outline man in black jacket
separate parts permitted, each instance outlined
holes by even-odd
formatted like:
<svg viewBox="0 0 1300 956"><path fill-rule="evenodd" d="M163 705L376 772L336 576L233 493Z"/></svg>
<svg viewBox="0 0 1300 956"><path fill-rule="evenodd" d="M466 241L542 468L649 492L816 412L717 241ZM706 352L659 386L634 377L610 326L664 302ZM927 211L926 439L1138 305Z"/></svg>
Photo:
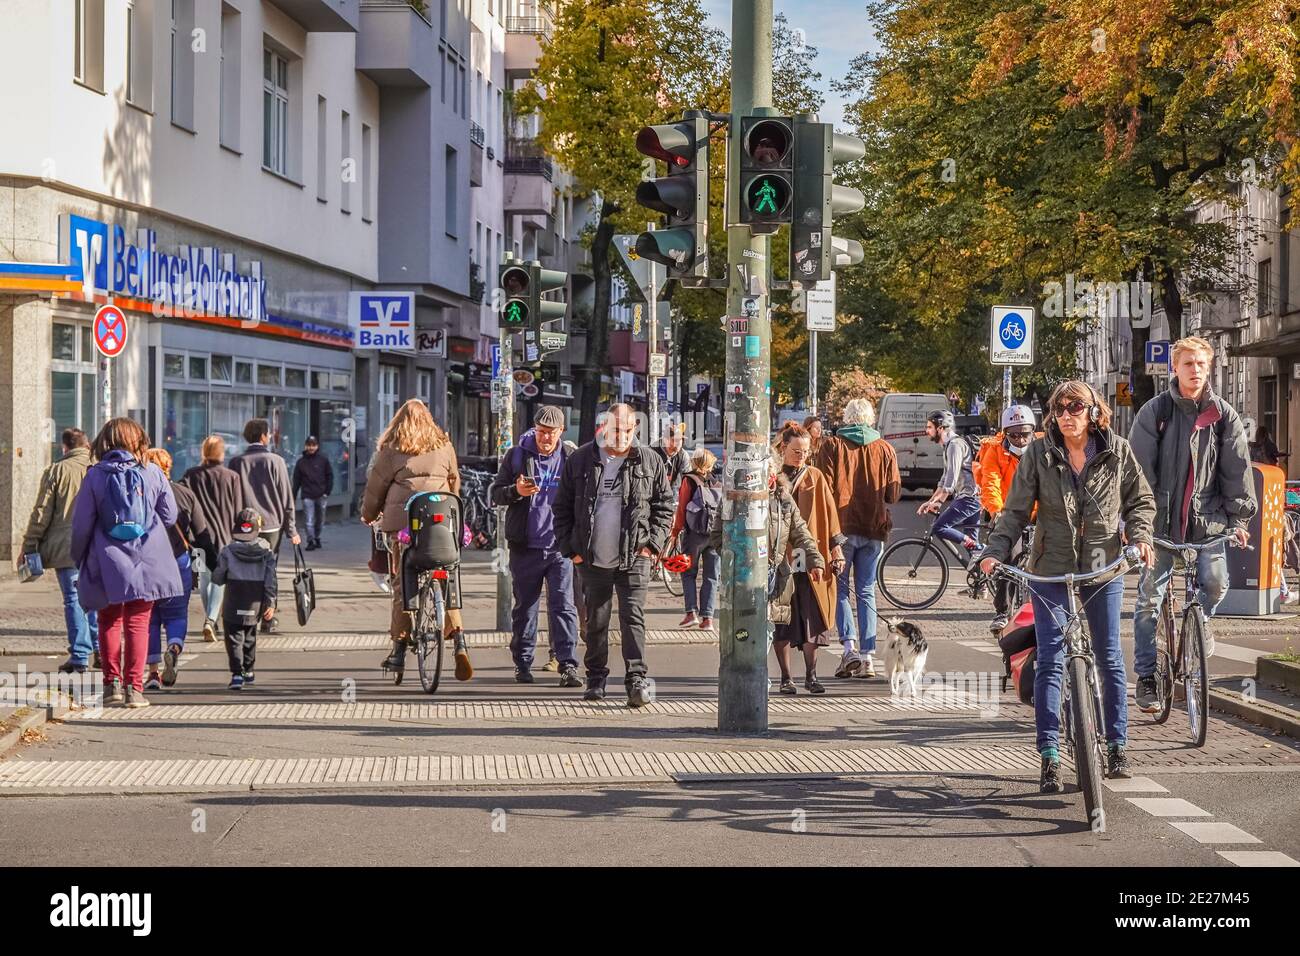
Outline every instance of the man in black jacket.
<svg viewBox="0 0 1300 956"><path fill-rule="evenodd" d="M295 499L301 490L305 518L307 543L306 551L321 548L320 532L325 516L326 499L333 489L333 472L328 458L319 452L319 442L315 436L309 436L304 443L303 454L296 463L292 481L292 491Z"/></svg>
<svg viewBox="0 0 1300 956"><path fill-rule="evenodd" d="M586 613L586 701L602 700L608 675L608 632L613 595L618 596L628 706L640 707L654 699L645 662L644 606L653 559L664 551L674 515L674 502L662 457L635 442L637 423L634 411L623 403L608 408L598 440L582 446L566 460L554 505L554 524L557 548L577 565Z"/></svg>

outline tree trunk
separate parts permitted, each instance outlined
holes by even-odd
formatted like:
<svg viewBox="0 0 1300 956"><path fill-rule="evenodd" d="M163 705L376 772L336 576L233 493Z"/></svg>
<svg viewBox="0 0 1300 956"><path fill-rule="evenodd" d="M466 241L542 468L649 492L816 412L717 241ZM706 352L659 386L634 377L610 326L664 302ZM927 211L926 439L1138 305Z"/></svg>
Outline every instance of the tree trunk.
<svg viewBox="0 0 1300 956"><path fill-rule="evenodd" d="M611 216L616 210L606 199L602 198L599 219L592 241L592 259L594 286L594 304L588 328L582 379L579 436L580 444L593 440L598 409L601 377L608 362L608 346L612 275L609 260L609 255L614 233L614 225Z"/></svg>

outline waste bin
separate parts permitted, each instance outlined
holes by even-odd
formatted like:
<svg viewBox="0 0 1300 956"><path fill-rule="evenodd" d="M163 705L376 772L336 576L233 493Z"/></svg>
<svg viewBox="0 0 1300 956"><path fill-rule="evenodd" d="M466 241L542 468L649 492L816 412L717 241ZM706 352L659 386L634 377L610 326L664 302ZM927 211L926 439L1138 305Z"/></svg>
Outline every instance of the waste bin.
<svg viewBox="0 0 1300 956"><path fill-rule="evenodd" d="M1226 552L1229 574L1229 589L1217 613L1222 615L1259 616L1276 613L1281 609L1281 576L1285 540L1284 531L1285 473L1279 467L1252 462L1255 493L1259 507L1249 526L1251 550L1228 547Z"/></svg>

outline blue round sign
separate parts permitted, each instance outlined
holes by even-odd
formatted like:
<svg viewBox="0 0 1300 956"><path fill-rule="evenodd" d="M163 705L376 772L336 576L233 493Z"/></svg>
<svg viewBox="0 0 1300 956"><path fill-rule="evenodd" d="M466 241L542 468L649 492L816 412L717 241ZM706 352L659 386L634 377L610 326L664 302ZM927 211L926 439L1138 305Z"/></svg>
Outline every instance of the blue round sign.
<svg viewBox="0 0 1300 956"><path fill-rule="evenodd" d="M1027 327L1024 319L1020 314L1012 312L1003 316L999 326L999 338L1004 346L1011 349L1018 349L1024 344L1027 334Z"/></svg>

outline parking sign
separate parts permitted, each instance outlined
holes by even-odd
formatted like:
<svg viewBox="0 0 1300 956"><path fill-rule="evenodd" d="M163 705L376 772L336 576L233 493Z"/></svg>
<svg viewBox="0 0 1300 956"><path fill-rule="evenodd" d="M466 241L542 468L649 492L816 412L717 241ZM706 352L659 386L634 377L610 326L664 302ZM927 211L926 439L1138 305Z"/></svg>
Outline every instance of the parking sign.
<svg viewBox="0 0 1300 956"><path fill-rule="evenodd" d="M1170 374L1170 340L1154 340L1146 342L1145 353L1145 373L1150 376Z"/></svg>
<svg viewBox="0 0 1300 956"><path fill-rule="evenodd" d="M1031 366L1034 359L1034 327L1035 309L1031 307L1009 306L995 306L992 310L990 348L989 352L991 364L999 366Z"/></svg>

